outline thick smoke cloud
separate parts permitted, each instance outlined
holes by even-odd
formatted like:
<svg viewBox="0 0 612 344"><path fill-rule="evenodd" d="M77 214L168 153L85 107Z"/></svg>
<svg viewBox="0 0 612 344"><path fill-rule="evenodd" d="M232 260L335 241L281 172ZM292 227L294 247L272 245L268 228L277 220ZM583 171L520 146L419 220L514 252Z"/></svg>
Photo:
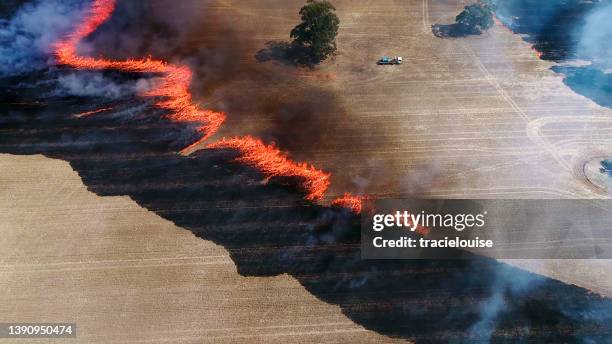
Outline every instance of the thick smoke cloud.
<svg viewBox="0 0 612 344"><path fill-rule="evenodd" d="M530 0L495 1L498 7L497 16L516 33L522 34L525 40L533 44L534 48L541 52L541 58L561 63L552 67L552 71L566 75L563 82L574 91L592 100L601 106L612 107L612 50L609 43L612 38L612 25L609 20L612 15L612 5L610 1L552 0L548 1Z"/></svg>
<svg viewBox="0 0 612 344"><path fill-rule="evenodd" d="M80 46L80 53L85 54L95 54L120 59L151 56L175 62L187 54L180 48L185 46L190 32L194 31L199 22L198 13L204 12L208 1L178 1L169 6L167 1L153 0L149 1L117 1L116 9L110 19L106 22Z"/></svg>
<svg viewBox="0 0 612 344"><path fill-rule="evenodd" d="M226 7L212 6L213 1L183 0L173 3L163 0L145 1L118 1L116 10L108 21L79 45L79 52L84 55L121 59L151 56L171 62L188 65L194 73L191 89L195 100L206 107L226 112L228 117L220 135L225 136L255 135L268 143L274 142L296 160L309 162L333 175L334 192L350 191L354 193L367 194L376 189L388 189L419 192L415 185L425 184L422 178L416 178L417 171L406 172L407 178L390 179L385 171L405 168L393 160L378 156L364 157L369 163L354 167L347 174L346 165L355 160L352 151L370 152L372 143L363 137L383 137L382 128L366 128L355 122L346 120L351 117L333 83L334 74L300 69L283 63L256 61L256 53L266 47L265 41L279 37L270 34L269 29L252 26L238 11L234 14ZM122 85L122 78L108 77L106 72L75 72L59 67L60 74L69 73L57 79L59 93L68 95L116 98L121 92L135 93L134 85ZM325 152L331 150L338 152L331 163ZM430 167L422 168L422 176L431 175ZM296 14L302 3L286 4L293 7ZM91 1L81 0L79 6L87 7ZM286 29L286 37L288 41L290 28ZM65 22L75 22L69 17ZM342 140L336 137L341 132Z"/></svg>
<svg viewBox="0 0 612 344"><path fill-rule="evenodd" d="M542 58L560 61L576 58L591 61L599 65L610 67L612 58L612 49L609 43L612 39L612 25L609 20L612 15L612 3L605 1L555 0L546 1L532 0L516 0L502 1L496 1L497 8L496 15L506 25L518 33L523 34L526 40L534 44L536 48L544 54Z"/></svg>
<svg viewBox="0 0 612 344"><path fill-rule="evenodd" d="M82 14L84 6L83 1L77 0L41 0L22 5L10 20L0 19L0 76L15 75L43 68L49 65L52 48L52 44L69 31L75 20Z"/></svg>
<svg viewBox="0 0 612 344"><path fill-rule="evenodd" d="M169 6L167 1L136 2L132 1L119 2L114 15L81 45L81 52L121 59L137 56L142 57L151 56L175 63L188 65L194 73L191 89L195 100L205 106L229 114L220 134L226 136L254 135L269 143L274 142L284 151L288 151L295 160L308 161L342 178L341 166L336 167L317 162L317 152L333 147L342 152L348 152L364 146L368 143L358 138L368 135L376 135L377 128L363 128L347 120L348 114L342 100L328 81L332 76L317 76L317 71L305 70L272 62L261 62L256 59L257 52L264 48L268 33L265 28L251 27L249 21L239 20L241 13L232 14L230 9L209 5L214 2L182 0L177 6ZM368 188L349 181L348 189L342 185L342 189L366 193ZM340 133L357 138L350 142L344 141L340 147L334 133ZM359 174L371 179L365 170ZM300 4L295 4L295 14L299 9ZM344 159L349 160L354 158L348 154Z"/></svg>
<svg viewBox="0 0 612 344"><path fill-rule="evenodd" d="M577 56L580 58L593 61L595 65L598 65L606 69L612 68L612 47L610 43L612 42L612 23L610 20L612 17L612 3L601 3L586 16L586 24L580 30L579 41L577 47Z"/></svg>
<svg viewBox="0 0 612 344"><path fill-rule="evenodd" d="M325 88L319 83L305 81L294 68L276 67L269 63L258 63L254 54L264 47L263 42L245 34L248 30L236 25L227 14L218 15L208 1L181 1L169 5L167 1L153 0L149 1L118 1L116 10L109 20L78 46L81 54L121 59L152 56L169 62L189 65L194 72L192 90L195 98L208 106L228 113L227 134L232 135L252 134L277 143L284 150L303 152L297 158L304 160L312 157L302 148L312 146L313 142L325 145L324 138L315 135L343 126L346 130L345 111L334 92ZM15 43L3 45L2 61L7 73L17 74L52 65L51 44L68 31L91 2L83 0L52 0L35 2L23 6L8 23L2 35L5 41ZM109 97L113 98L125 91L133 93L133 87L119 85L120 80L74 72L59 78L59 90L68 94ZM257 122L261 116L269 120L265 128L254 128L250 123ZM286 90L292 90L289 97Z"/></svg>
<svg viewBox="0 0 612 344"><path fill-rule="evenodd" d="M24 3L20 7L17 2L5 11L14 10L14 15L9 19L0 19L0 76L13 76L47 68L54 66L53 51L53 44L70 31L75 22L82 17L90 2L82 0L41 0ZM36 84L48 85L53 84L51 96L66 96L99 97L111 99L135 95L148 89L154 81L149 77L134 79L127 78L100 72L71 72L65 73L54 73L49 76L51 80L38 80ZM146 6L139 2L125 2L132 5L126 7L131 10L130 14L140 9L135 5ZM124 44L134 47L136 41L149 42L143 37L138 37ZM81 50L93 53L90 45L84 44ZM170 40L160 42L167 50ZM153 48L145 45L142 50ZM149 40L155 42L159 40Z"/></svg>

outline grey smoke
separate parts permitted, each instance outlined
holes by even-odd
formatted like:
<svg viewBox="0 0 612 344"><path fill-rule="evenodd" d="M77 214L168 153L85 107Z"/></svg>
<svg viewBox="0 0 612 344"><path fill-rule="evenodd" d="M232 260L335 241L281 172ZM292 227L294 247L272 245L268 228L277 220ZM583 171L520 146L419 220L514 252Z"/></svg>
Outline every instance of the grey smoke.
<svg viewBox="0 0 612 344"><path fill-rule="evenodd" d="M53 53L53 44L70 31L86 9L90 6L90 1L80 0L40 0L27 3L18 8L12 18L8 20L0 20L0 76L9 76L22 74L50 67L54 64ZM141 79L129 81L113 79L100 72L71 72L67 74L59 73L54 82L54 91L49 95L54 96L71 96L102 97L112 99L128 96L143 92L151 87L153 80Z"/></svg>
<svg viewBox="0 0 612 344"><path fill-rule="evenodd" d="M579 30L579 41L577 47L577 56L582 59L588 60L592 60L594 64L603 67L601 69L612 68L612 47L610 43L612 40L612 23L609 18L612 18L612 3L606 2L601 2L586 16L586 24Z"/></svg>
<svg viewBox="0 0 612 344"><path fill-rule="evenodd" d="M94 97L101 97L113 99L138 94L150 89L154 80L142 78L134 81L123 81L119 82L96 72L89 73L79 72L75 72L58 76L58 88L54 95L64 95Z"/></svg>
<svg viewBox="0 0 612 344"><path fill-rule="evenodd" d="M472 326L469 331L471 338L476 339L478 343L489 343L496 327L496 323L499 316L508 309L508 303L511 298L515 298L519 299L519 296L528 294L532 290L538 286L545 279L534 274L526 273L517 273L518 269L501 263L495 273L495 282L491 285L490 296L481 303L480 308L479 320Z"/></svg>
<svg viewBox="0 0 612 344"><path fill-rule="evenodd" d="M10 20L0 20L0 76L16 75L47 67L50 63L53 43L70 31L75 19L81 15L87 2L79 0L42 0L24 4Z"/></svg>

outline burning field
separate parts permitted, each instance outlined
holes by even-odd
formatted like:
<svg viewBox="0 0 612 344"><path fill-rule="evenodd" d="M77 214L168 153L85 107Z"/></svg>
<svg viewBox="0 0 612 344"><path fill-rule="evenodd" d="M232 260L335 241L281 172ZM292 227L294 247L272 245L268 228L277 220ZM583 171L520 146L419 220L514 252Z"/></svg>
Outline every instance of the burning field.
<svg viewBox="0 0 612 344"><path fill-rule="evenodd" d="M115 0L100 0L94 2L90 9L86 11L85 17L75 30L67 35L67 38L55 44L54 51L59 64L82 70L116 70L129 73L153 73L162 75L152 88L141 95L148 97L154 97L162 99L155 102L155 106L170 112L166 116L170 121L198 123L197 132L201 136L197 141L182 149L180 153L187 153L209 138L217 132L225 120L226 114L219 112L200 108L194 102L189 89L192 79L192 72L188 67L169 64L161 60L148 59L131 59L120 61L101 58L84 57L77 54L77 46L80 41L88 36L109 18L115 8ZM237 137L229 139L224 139L209 144L207 148L223 148L234 149L243 155L238 160L257 169L269 178L274 177L293 178L299 180L307 200L314 201L322 199L329 185L329 175L305 163L296 163L287 158L284 153L272 146L266 145L256 138L250 137Z"/></svg>
<svg viewBox="0 0 612 344"><path fill-rule="evenodd" d="M337 306L343 315L329 315L320 328L299 332L314 342L324 333L348 333L337 341L409 340L415 343L489 341L603 342L612 335L609 271L593 278L589 262L568 261L575 271L549 270L542 264L514 262L549 278L485 258L468 261L363 261L359 253L359 216L363 197L520 198L607 198L605 183L592 183L593 159L610 155L611 110L568 87L567 77L550 68L568 61L545 59L554 51L516 35L531 32L529 27L508 24L508 17L519 23L524 14L511 6L492 30L481 36L462 39L435 39L430 24L451 21L464 2L334 0L341 22L338 56L314 68L299 67L279 53L303 1L181 1L170 7L166 1L17 1L1 22L2 104L0 152L15 155L38 154L68 162L88 191L100 197L127 196L150 214L138 213L131 224L145 239L147 227L140 222L154 214L224 249L242 277L289 278L302 286L291 294L303 301L305 290L317 299L308 307L334 313L314 303ZM42 244L18 241L20 226L7 225L7 246L20 247L7 260L4 283L11 291L28 290L17 277L29 274L17 263ZM247 326L238 325L224 340L261 341L274 337L275 324L265 323L269 336L258 337L254 313L245 308L227 308L220 302L217 310L227 322L244 316ZM66 311L83 322L83 341L99 339L105 333L77 308ZM384 54L403 54L406 64L381 68L371 62ZM114 259L142 263L151 252L132 251ZM224 289L239 278L228 273L213 288ZM64 197L69 212L81 212L78 202ZM20 302L11 301L10 321L19 316ZM190 340L219 338L197 330ZM180 323L182 314L166 315L156 318ZM284 321L309 322L307 313L297 318L287 315ZM206 297L192 302L198 310L207 308ZM171 275L164 274L165 288L172 288ZM273 299L260 284L255 305L262 293ZM10 220L17 224L20 213L11 211ZM33 310L29 313L34 318L47 310ZM68 271L75 280L88 278ZM130 321L131 329L146 325ZM44 225L31 229L45 233ZM111 293L111 284L99 294ZM143 291L148 285L135 282Z"/></svg>

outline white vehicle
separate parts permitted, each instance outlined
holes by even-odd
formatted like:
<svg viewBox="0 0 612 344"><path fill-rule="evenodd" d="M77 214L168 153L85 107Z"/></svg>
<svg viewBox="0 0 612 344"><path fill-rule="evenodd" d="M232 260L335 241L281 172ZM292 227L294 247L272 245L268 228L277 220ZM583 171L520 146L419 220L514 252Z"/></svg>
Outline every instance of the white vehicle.
<svg viewBox="0 0 612 344"><path fill-rule="evenodd" d="M393 58L385 56L382 57L382 58L378 60L377 64L380 65L398 65L403 63L403 59L401 56L397 56Z"/></svg>

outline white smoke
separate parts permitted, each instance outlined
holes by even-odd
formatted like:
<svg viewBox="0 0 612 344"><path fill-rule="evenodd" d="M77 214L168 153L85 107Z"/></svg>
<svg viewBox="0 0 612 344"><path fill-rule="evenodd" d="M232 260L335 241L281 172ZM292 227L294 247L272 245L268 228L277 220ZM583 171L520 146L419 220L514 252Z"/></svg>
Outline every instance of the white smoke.
<svg viewBox="0 0 612 344"><path fill-rule="evenodd" d="M73 29L73 25L82 16L84 11L90 6L90 2L85 0L38 0L26 4L17 10L14 16L9 20L0 21L0 76L8 76L17 75L49 67L54 64L53 57L53 44ZM57 76L55 89L50 95L55 96L81 96L102 97L114 99L143 92L150 88L153 80L142 79L130 81L118 80L106 76L100 72L71 72L67 74L62 73Z"/></svg>
<svg viewBox="0 0 612 344"><path fill-rule="evenodd" d="M142 78L134 81L116 81L97 72L75 72L58 76L58 88L55 95L65 95L91 97L102 97L114 99L126 96L142 93L150 89L155 81L155 79L146 79Z"/></svg>
<svg viewBox="0 0 612 344"><path fill-rule="evenodd" d="M545 279L540 276L526 272L522 272L516 268L508 266L502 263L495 269L495 280L491 287L490 296L481 303L480 308L479 320L473 324L469 330L470 336L478 343L490 343L492 340L492 335L496 328L496 324L499 317L502 313L508 309L508 304L511 298L520 299L542 283Z"/></svg>
<svg viewBox="0 0 612 344"><path fill-rule="evenodd" d="M612 68L612 36L612 23L610 20L612 17L612 4L608 2L601 2L586 16L585 24L581 29L579 35L580 38L577 47L577 54L579 58L593 61L595 65L601 66L603 70Z"/></svg>
<svg viewBox="0 0 612 344"><path fill-rule="evenodd" d="M43 68L48 65L52 50L52 45L70 30L76 19L81 15L88 1L76 0L41 0L23 5L10 20L0 21L0 76L15 75Z"/></svg>

